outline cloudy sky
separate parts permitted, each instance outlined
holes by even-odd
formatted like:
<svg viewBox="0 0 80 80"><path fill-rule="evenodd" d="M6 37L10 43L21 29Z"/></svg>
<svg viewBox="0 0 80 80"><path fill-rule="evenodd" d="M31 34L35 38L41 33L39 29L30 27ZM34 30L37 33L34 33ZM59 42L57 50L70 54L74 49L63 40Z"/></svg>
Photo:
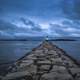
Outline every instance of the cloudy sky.
<svg viewBox="0 0 80 80"><path fill-rule="evenodd" d="M54 37L63 36L71 36L80 37L80 0L0 0L0 38L6 38L11 37L9 38L28 36L44 36L49 35Z"/></svg>

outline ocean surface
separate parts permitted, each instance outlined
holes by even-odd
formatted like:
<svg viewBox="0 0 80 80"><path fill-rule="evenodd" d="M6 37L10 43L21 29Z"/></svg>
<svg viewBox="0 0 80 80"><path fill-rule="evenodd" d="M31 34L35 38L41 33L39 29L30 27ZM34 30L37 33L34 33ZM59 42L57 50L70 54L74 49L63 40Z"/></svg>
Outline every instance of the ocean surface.
<svg viewBox="0 0 80 80"><path fill-rule="evenodd" d="M26 52L30 52L32 49L33 48L37 47L41 42L42 41L0 41L0 64L5 63L11 62L15 61L26 54L28 53ZM73 57L77 60L80 61L80 41L52 41L52 43L65 50L67 53L68 54Z"/></svg>
<svg viewBox="0 0 80 80"><path fill-rule="evenodd" d="M52 43L58 46L58 47L63 49L63 50L67 52L67 54L71 56L78 61L80 61L80 41L56 41Z"/></svg>

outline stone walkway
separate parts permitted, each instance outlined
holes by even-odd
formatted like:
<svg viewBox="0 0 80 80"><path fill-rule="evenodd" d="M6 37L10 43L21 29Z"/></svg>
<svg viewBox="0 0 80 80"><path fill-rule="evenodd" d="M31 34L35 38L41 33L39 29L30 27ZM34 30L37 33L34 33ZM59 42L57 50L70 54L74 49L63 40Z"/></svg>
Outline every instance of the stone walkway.
<svg viewBox="0 0 80 80"><path fill-rule="evenodd" d="M9 67L8 72L5 77L2 77L2 80L80 80L80 66L69 56L61 49L57 47L56 46L51 44L50 42L46 41L43 42L43 43L36 48L35 48L31 51L29 55L26 55L22 58L16 61L13 65Z"/></svg>

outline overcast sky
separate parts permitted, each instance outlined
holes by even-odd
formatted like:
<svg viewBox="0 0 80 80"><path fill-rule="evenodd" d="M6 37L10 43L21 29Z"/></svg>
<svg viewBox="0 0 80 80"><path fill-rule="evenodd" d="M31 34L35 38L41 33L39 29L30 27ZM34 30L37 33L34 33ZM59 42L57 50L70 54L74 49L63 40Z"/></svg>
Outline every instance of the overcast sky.
<svg viewBox="0 0 80 80"><path fill-rule="evenodd" d="M9 37L26 36L43 36L47 35L56 36L76 36L74 37L80 36L80 0L0 0L0 34L1 38L5 37Z"/></svg>

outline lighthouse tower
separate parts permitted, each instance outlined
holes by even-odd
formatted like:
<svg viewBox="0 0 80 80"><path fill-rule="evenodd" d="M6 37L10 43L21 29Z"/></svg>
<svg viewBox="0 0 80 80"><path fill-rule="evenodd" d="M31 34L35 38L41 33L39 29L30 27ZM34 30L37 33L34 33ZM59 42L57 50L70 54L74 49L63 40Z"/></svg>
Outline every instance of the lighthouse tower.
<svg viewBox="0 0 80 80"><path fill-rule="evenodd" d="M45 39L47 42L49 39L49 37L47 35Z"/></svg>

